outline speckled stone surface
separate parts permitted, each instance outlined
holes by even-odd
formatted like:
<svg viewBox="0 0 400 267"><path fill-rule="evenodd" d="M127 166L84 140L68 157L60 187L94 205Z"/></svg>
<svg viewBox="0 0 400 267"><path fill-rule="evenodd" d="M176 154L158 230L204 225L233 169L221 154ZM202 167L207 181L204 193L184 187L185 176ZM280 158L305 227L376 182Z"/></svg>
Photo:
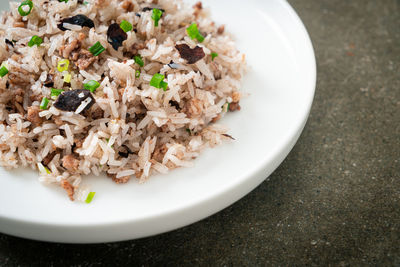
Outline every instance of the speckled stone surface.
<svg viewBox="0 0 400 267"><path fill-rule="evenodd" d="M0 235L0 266L69 265L75 266L118 265L291 265L357 266L362 265L400 265L400 0L367 1L363 0L290 0L308 28L315 47L318 64L318 82L315 100L309 121L297 145L277 171L265 182L245 198L214 216L180 230L154 237L129 242L95 245L65 245L36 242Z"/></svg>

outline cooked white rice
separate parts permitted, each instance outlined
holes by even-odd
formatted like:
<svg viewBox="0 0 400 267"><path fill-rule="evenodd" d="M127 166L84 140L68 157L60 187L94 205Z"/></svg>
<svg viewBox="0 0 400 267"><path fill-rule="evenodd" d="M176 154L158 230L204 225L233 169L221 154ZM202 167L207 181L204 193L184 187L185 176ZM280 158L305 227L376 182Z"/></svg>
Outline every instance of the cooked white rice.
<svg viewBox="0 0 400 267"><path fill-rule="evenodd" d="M10 12L5 12L0 19L0 58L9 73L0 79L0 164L7 168L26 166L39 170L41 182L58 184L64 188L71 199L85 200L89 191L86 186L81 186L82 175L107 173L116 183L126 183L132 176L144 181L153 173L166 173L174 168L192 166L193 161L205 147L212 147L230 138L226 128L216 124L227 112L239 109L241 79L246 67L245 56L237 50L231 36L224 31L224 26L217 26L209 17L209 11L199 3L192 7L187 7L179 0L70 0L66 3L55 0L32 0L33 8L29 15L22 17L18 12L19 2L10 2ZM51 98L52 87L66 91L82 89L84 84L93 80L101 84L91 96L80 103L76 110L63 110L56 107L57 98ZM133 25L133 30L127 32L121 47L116 51L107 35L110 24L120 23L124 20ZM203 55L190 65L176 45L185 45L202 51ZM95 23L93 28L60 21L78 15L85 15ZM163 74L168 85L167 90L159 89L149 85L155 73ZM200 43L190 38L186 29L195 22L205 39ZM95 58L86 51L98 41L106 50ZM68 58L70 63L67 71L60 72L57 68L59 61ZM35 34L43 39L43 44L28 47L28 43ZM153 18L154 8L164 11L157 27ZM135 62L134 55L140 55L145 64L142 68ZM50 99L48 106L39 110L43 97ZM137 69L142 73L136 78ZM64 30L59 29L60 22Z"/></svg>

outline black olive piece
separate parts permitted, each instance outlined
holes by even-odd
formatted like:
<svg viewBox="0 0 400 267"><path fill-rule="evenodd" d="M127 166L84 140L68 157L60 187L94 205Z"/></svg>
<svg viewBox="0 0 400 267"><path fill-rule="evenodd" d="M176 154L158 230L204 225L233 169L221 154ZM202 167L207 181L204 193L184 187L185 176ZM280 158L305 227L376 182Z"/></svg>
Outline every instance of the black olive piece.
<svg viewBox="0 0 400 267"><path fill-rule="evenodd" d="M141 14L139 13L135 13L136 16L140 18L141 16Z"/></svg>
<svg viewBox="0 0 400 267"><path fill-rule="evenodd" d="M168 65L167 63L168 67L170 67L172 69L177 69L181 66L179 64L175 63L171 60L171 61Z"/></svg>
<svg viewBox="0 0 400 267"><path fill-rule="evenodd" d="M53 87L54 85L53 76L52 74L48 74L45 81L44 82L44 86L47 87Z"/></svg>
<svg viewBox="0 0 400 267"><path fill-rule="evenodd" d="M127 38L127 34L122 30L119 24L115 23L114 23L110 25L107 32L108 41L112 46L115 50L119 50L118 49Z"/></svg>
<svg viewBox="0 0 400 267"><path fill-rule="evenodd" d="M78 25L84 27L92 28L95 26L93 21L85 15L80 14L75 16L61 20L61 23L56 26L61 30L64 31L69 30L65 28L63 26L64 23L74 24L72 25Z"/></svg>
<svg viewBox="0 0 400 267"><path fill-rule="evenodd" d="M148 7L144 7L142 10L142 12L152 11L154 8ZM164 13L166 11L164 9L158 8L156 9L158 9Z"/></svg>
<svg viewBox="0 0 400 267"><path fill-rule="evenodd" d="M72 90L63 92L57 99L53 106L57 108L58 109L64 111L75 112L82 102L89 98L92 100L86 105L86 106L83 110L83 112L89 109L95 103L95 99L94 98L89 90L79 89L75 89L77 90Z"/></svg>
<svg viewBox="0 0 400 267"><path fill-rule="evenodd" d="M175 45L176 48L179 52L180 56L184 59L186 59L188 64L193 64L205 57L205 54L202 47L197 46L192 49L186 44Z"/></svg>
<svg viewBox="0 0 400 267"><path fill-rule="evenodd" d="M118 152L119 156L120 156L124 158L128 158L130 154L134 154L129 148L129 147L125 145L121 146L124 147L126 150L126 152Z"/></svg>
<svg viewBox="0 0 400 267"><path fill-rule="evenodd" d="M8 80L6 82L6 89L9 89L10 84Z"/></svg>
<svg viewBox="0 0 400 267"><path fill-rule="evenodd" d="M14 43L11 41L7 39L5 39L5 43L13 47L14 47Z"/></svg>
<svg viewBox="0 0 400 267"><path fill-rule="evenodd" d="M83 4L84 1L82 0L78 0L78 4Z"/></svg>
<svg viewBox="0 0 400 267"><path fill-rule="evenodd" d="M177 101L171 100L170 99L169 104L173 107L174 107L179 111L181 109L179 103Z"/></svg>

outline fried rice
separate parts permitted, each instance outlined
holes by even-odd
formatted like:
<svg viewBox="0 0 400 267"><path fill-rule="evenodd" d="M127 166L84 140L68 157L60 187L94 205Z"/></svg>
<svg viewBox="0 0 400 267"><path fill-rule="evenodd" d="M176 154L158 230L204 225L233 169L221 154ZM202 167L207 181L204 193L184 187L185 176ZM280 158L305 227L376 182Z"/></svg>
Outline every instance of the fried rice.
<svg viewBox="0 0 400 267"><path fill-rule="evenodd" d="M154 173L166 173L175 168L192 166L194 160L204 148L216 146L225 140L233 140L225 126L217 124L228 112L239 110L241 80L246 68L245 56L238 51L232 38L225 30L225 25L217 25L211 20L208 9L203 8L201 1L191 8L179 0L63 0L27 0L20 2L10 2L10 11L3 13L0 22L0 113L0 164L6 168L30 167L39 171L39 181L46 183L57 184L64 188L71 200L85 201L89 193L88 187L82 186L83 176L93 174L98 176L105 172L115 183L127 183L133 176L143 183Z"/></svg>

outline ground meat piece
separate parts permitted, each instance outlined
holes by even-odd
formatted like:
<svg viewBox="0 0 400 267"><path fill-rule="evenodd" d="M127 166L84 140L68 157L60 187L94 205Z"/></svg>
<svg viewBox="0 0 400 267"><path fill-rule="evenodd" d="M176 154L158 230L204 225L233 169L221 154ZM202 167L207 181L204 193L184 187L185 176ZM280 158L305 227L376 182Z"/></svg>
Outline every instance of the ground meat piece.
<svg viewBox="0 0 400 267"><path fill-rule="evenodd" d="M65 46L61 46L59 50L60 56L62 56L64 58L69 58L72 51L73 51L79 48L81 44L80 43L77 39L73 39L69 44Z"/></svg>
<svg viewBox="0 0 400 267"><path fill-rule="evenodd" d="M98 56L93 56L93 54L89 52L89 51L85 49L82 49L77 52L72 52L70 59L75 62L76 66L81 70L85 70L87 68L94 62L98 59Z"/></svg>
<svg viewBox="0 0 400 267"><path fill-rule="evenodd" d="M232 95L232 101L235 102L239 102L241 97L241 94L238 92L233 92Z"/></svg>
<svg viewBox="0 0 400 267"><path fill-rule="evenodd" d="M194 10L194 14L193 12L194 16L196 16L197 17L200 13L203 8L202 3L201 1L198 2L193 6Z"/></svg>
<svg viewBox="0 0 400 267"><path fill-rule="evenodd" d="M23 102L23 97L25 93L25 91L23 89L19 88L18 88L14 90L13 93L15 96L15 101L18 103L22 104Z"/></svg>
<svg viewBox="0 0 400 267"><path fill-rule="evenodd" d="M10 147L6 144L0 144L0 150L8 150L9 148Z"/></svg>
<svg viewBox="0 0 400 267"><path fill-rule="evenodd" d="M164 143L164 145L157 147L154 152L152 157L155 161L160 162L162 162L163 159L165 154L168 150L167 146Z"/></svg>
<svg viewBox="0 0 400 267"><path fill-rule="evenodd" d="M100 108L98 108L92 112L91 113L91 117L94 121L95 120L103 118L104 114L104 111Z"/></svg>
<svg viewBox="0 0 400 267"><path fill-rule="evenodd" d="M197 46L192 49L186 44L179 44L181 45L177 45L174 47L178 50L181 57L186 60L188 64L193 64L205 57L205 54L202 47Z"/></svg>
<svg viewBox="0 0 400 267"><path fill-rule="evenodd" d="M81 148L85 140L84 138L80 139L74 139L74 143L76 148Z"/></svg>
<svg viewBox="0 0 400 267"><path fill-rule="evenodd" d="M40 108L37 106L30 106L32 107L28 107L27 120L34 124L34 125L38 125L42 123L43 120L44 119L39 116Z"/></svg>
<svg viewBox="0 0 400 267"><path fill-rule="evenodd" d="M130 51L133 55L137 55L140 49L141 50L145 48L145 45L142 43L136 43L134 44L133 44L130 50Z"/></svg>
<svg viewBox="0 0 400 267"><path fill-rule="evenodd" d="M13 27L20 28L24 28L25 27L25 23L23 22L14 22Z"/></svg>
<svg viewBox="0 0 400 267"><path fill-rule="evenodd" d="M62 180L61 183L61 185L67 193L71 201L74 201L74 192L75 188L66 180Z"/></svg>
<svg viewBox="0 0 400 267"><path fill-rule="evenodd" d="M134 5L131 1L127 0L125 0L122 4L121 6L124 10L128 12L132 12L134 9Z"/></svg>
<svg viewBox="0 0 400 267"><path fill-rule="evenodd" d="M224 33L225 29L225 25L221 25L217 30L217 32L220 36L221 35Z"/></svg>
<svg viewBox="0 0 400 267"><path fill-rule="evenodd" d="M118 184L125 184L130 180L131 176L127 176L118 178L116 178L116 174L107 174L107 176L111 178L113 182L117 183Z"/></svg>
<svg viewBox="0 0 400 267"><path fill-rule="evenodd" d="M33 95L29 96L29 97L32 102L39 101L39 103L42 99L42 95Z"/></svg>
<svg viewBox="0 0 400 267"><path fill-rule="evenodd" d="M221 114L219 114L210 121L213 123L214 123L221 119Z"/></svg>
<svg viewBox="0 0 400 267"><path fill-rule="evenodd" d="M185 106L184 111L187 115L190 118L198 116L203 112L203 105L201 101L197 99L191 99Z"/></svg>
<svg viewBox="0 0 400 267"><path fill-rule="evenodd" d="M237 110L240 111L241 107L240 108L239 102L234 102L230 103L229 107L229 111L233 112Z"/></svg>
<svg viewBox="0 0 400 267"><path fill-rule="evenodd" d="M63 120L61 120L59 116L53 116L54 122L57 126L61 126L65 124Z"/></svg>
<svg viewBox="0 0 400 267"><path fill-rule="evenodd" d="M62 158L62 166L68 170L74 172L78 171L79 166L80 162L80 160L76 158L72 155L67 155Z"/></svg>

